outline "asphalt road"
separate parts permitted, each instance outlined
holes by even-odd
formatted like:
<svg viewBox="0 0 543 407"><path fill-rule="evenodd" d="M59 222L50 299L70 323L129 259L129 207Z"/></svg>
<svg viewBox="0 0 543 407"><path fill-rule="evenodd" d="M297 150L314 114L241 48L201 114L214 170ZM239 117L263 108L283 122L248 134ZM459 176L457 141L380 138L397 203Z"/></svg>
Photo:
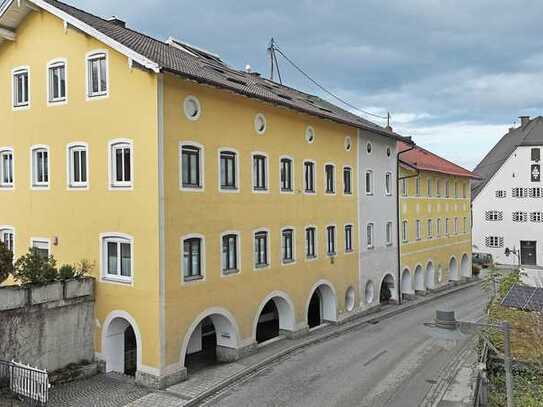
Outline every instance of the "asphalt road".
<svg viewBox="0 0 543 407"><path fill-rule="evenodd" d="M435 309L454 309L457 313L457 318L465 320L476 320L483 316L487 296L476 286L442 298L374 325L368 325L299 351L272 365L257 374L226 390L204 405L211 407L272 407L285 406L308 407L385 407L419 407L437 380L443 374L468 339L453 342L435 337L430 329L423 326L423 322L432 320Z"/></svg>

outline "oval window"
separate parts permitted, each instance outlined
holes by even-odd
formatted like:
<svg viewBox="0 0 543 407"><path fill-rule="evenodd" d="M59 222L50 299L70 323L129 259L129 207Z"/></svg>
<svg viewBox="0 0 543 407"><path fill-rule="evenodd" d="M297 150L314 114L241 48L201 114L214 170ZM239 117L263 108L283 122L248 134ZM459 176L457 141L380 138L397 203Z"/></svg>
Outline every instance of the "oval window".
<svg viewBox="0 0 543 407"><path fill-rule="evenodd" d="M258 134L264 134L266 130L266 119L264 115L259 113L259 114L256 115L255 120L255 129Z"/></svg>
<svg viewBox="0 0 543 407"><path fill-rule="evenodd" d="M365 291L365 299L367 304L369 304L373 303L374 299L375 289L374 285L372 281L370 281L366 284Z"/></svg>
<svg viewBox="0 0 543 407"><path fill-rule="evenodd" d="M184 110L186 117L190 120L197 120L200 116L201 111L201 107L199 102L197 98L193 96L189 96L185 99L184 104Z"/></svg>
<svg viewBox="0 0 543 407"><path fill-rule="evenodd" d="M346 136L345 139L344 144L346 151L351 151L352 149L352 138L350 136Z"/></svg>
<svg viewBox="0 0 543 407"><path fill-rule="evenodd" d="M305 135L306 141L311 144L312 143L314 142L315 138L315 132L313 128L311 127L307 127Z"/></svg>
<svg viewBox="0 0 543 407"><path fill-rule="evenodd" d="M390 157L391 155L391 148L389 147L387 147L386 152L387 157Z"/></svg>
<svg viewBox="0 0 543 407"><path fill-rule="evenodd" d="M351 311L354 309L355 303L355 292L353 287L349 287L346 292L345 298L345 302L347 311Z"/></svg>
<svg viewBox="0 0 543 407"><path fill-rule="evenodd" d="M371 154L372 150L372 146L371 142L368 142L366 148L368 154Z"/></svg>

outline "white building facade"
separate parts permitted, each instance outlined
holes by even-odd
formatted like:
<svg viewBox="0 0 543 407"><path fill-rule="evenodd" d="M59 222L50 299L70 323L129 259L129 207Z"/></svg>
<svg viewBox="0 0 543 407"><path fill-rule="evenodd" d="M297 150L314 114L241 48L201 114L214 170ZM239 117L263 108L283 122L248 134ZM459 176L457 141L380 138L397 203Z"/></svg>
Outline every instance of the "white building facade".
<svg viewBox="0 0 543 407"><path fill-rule="evenodd" d="M533 266L543 266L543 185L541 181L541 157L543 150L543 118L538 117L531 120L527 117L521 117L522 125L509 131L487 155L474 171L481 179L474 182L472 195L473 215L473 252L491 253L495 262L499 264ZM512 252L509 256L505 255L507 249Z"/></svg>

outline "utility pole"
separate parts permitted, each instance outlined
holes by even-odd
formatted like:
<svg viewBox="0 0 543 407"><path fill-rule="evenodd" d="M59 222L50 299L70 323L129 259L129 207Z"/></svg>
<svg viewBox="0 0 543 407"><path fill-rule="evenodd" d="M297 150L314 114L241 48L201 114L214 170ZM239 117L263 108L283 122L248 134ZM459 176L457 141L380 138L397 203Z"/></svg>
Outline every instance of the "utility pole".
<svg viewBox="0 0 543 407"><path fill-rule="evenodd" d="M273 37L272 37L269 44L268 50L270 58L270 80L274 81L274 63L275 57L274 59L275 47L275 42Z"/></svg>

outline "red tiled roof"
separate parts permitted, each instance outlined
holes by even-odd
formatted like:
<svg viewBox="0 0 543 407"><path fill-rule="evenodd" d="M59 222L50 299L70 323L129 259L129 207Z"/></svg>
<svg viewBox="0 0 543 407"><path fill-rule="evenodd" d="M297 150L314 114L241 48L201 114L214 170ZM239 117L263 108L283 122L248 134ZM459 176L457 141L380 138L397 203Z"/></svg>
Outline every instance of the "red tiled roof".
<svg viewBox="0 0 543 407"><path fill-rule="evenodd" d="M478 178L474 173L435 154L419 146L415 146L414 149L407 151L399 156L401 162L404 163L408 166L413 167L419 170L430 171L451 175L463 177ZM398 152L408 150L411 146L400 141L398 144Z"/></svg>

